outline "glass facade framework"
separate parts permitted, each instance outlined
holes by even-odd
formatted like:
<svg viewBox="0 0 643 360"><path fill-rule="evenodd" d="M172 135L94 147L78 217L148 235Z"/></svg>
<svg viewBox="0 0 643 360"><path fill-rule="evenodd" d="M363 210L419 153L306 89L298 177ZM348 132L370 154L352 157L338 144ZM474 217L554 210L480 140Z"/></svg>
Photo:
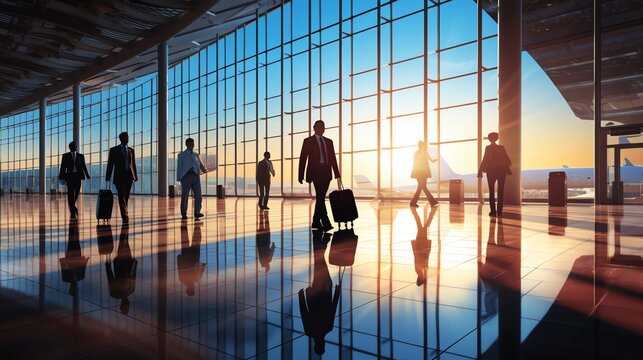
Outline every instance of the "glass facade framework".
<svg viewBox="0 0 643 360"><path fill-rule="evenodd" d="M470 0L431 1L394 1L297 0L286 2L223 36L213 34L213 43L170 68L168 76L169 184L175 183L175 160L187 137L194 137L202 157L218 169L202 177L205 194L214 194L216 185L225 185L227 194L255 196L255 163L269 150L278 175L273 181L273 194L287 196L309 195L312 189L297 182L298 155L303 139L311 134L313 122L322 118L326 123L326 136L334 140L344 184L363 197L409 197L415 187L410 175L413 154L419 140L429 141L431 156L437 159L430 188L444 197L446 190L437 185L456 174L476 172L482 146L482 134L497 130L497 39L495 22ZM156 194L156 73L136 81L82 97L81 149L87 156L93 179L85 184L85 192L96 192L100 186L109 147L116 145L118 133L129 130L131 144L137 152L140 178L133 191L142 194ZM48 105L47 146L48 168L56 168L71 136L71 101ZM49 189L58 188L55 171L48 170ZM467 190L467 197L476 199L483 189ZM20 185L2 186L21 190Z"/></svg>

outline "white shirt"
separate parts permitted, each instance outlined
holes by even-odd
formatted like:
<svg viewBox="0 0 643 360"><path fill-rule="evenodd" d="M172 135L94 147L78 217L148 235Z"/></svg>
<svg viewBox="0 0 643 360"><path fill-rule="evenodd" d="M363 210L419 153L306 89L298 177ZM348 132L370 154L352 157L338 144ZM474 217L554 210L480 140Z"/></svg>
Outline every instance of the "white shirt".
<svg viewBox="0 0 643 360"><path fill-rule="evenodd" d="M197 175L199 175L201 171L201 161L199 157L198 153L187 150L183 150L178 156L176 173L177 175L177 181L180 181L188 172L193 171Z"/></svg>

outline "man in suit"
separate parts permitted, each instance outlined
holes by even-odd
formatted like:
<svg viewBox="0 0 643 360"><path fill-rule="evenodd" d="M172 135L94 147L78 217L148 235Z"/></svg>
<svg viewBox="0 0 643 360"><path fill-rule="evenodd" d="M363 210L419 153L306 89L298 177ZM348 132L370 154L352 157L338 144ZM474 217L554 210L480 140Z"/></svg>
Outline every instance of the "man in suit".
<svg viewBox="0 0 643 360"><path fill-rule="evenodd" d="M60 165L59 175L59 179L66 181L68 192L67 194L69 209L71 213L71 218L76 218L78 215L78 210L75 205L81 188L82 181L90 178L83 155L77 152L77 147L76 143L72 141L69 145L70 152L63 154Z"/></svg>
<svg viewBox="0 0 643 360"><path fill-rule="evenodd" d="M177 167L176 173L177 179L181 184L181 198L180 209L183 220L187 219L187 214L188 198L191 190L194 195L194 217L197 220L205 215L201 213L202 199L202 195L201 184L199 174L207 172L199 156L199 154L193 151L195 146L194 139L188 138L185 142L187 149L178 154Z"/></svg>
<svg viewBox="0 0 643 360"><path fill-rule="evenodd" d="M304 173L306 182L312 182L315 188L316 196L316 204L311 227L327 231L333 228L327 214L327 210L325 204L325 199L332 177L331 168L334 173L336 178L340 178L336 157L332 140L322 136L325 130L325 123L321 120L317 120L313 127L315 134L305 139L303 143L299 163L299 183L302 184L304 179Z"/></svg>
<svg viewBox="0 0 643 360"><path fill-rule="evenodd" d="M113 172L114 177L113 182L117 190L119 206L123 222L129 222L128 209L127 209L132 183L138 180L134 149L127 146L129 139L128 132L124 132L119 135L120 145L110 148L107 165L106 181L110 181Z"/></svg>
<svg viewBox="0 0 643 360"><path fill-rule="evenodd" d="M264 152L264 159L257 163L256 174L256 181L259 188L259 201L258 205L260 209L264 210L268 210L267 203L269 196L270 186L271 180L270 178L275 176L275 171L272 162L269 160L271 156L269 152Z"/></svg>

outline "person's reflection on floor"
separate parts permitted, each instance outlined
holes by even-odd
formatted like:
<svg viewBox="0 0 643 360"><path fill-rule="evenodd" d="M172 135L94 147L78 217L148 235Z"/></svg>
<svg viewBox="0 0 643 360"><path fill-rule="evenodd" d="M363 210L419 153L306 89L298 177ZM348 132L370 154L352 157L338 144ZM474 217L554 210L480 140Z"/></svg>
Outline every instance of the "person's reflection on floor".
<svg viewBox="0 0 643 360"><path fill-rule="evenodd" d="M300 311L304 328L305 334L314 340L314 351L321 356L325 351L325 335L333 330L334 319L338 303L341 290L341 283L336 286L334 295L333 296L332 281L325 258L325 251L331 237L331 233L325 233L321 230L313 232L314 266L314 277L311 285L305 289L298 290Z"/></svg>
<svg viewBox="0 0 643 360"><path fill-rule="evenodd" d="M270 269L270 264L273 258L276 246L271 240L270 227L268 213L264 212L260 212L259 217L259 221L257 225L256 244L259 261L261 265L267 273Z"/></svg>
<svg viewBox="0 0 643 360"><path fill-rule="evenodd" d="M411 241L414 257L415 269L417 276L416 285L419 286L426 285L428 269L428 264L431 247L431 241L428 237L428 229L438 208L432 207L426 220L423 225L416 207L410 207L415 220L417 228L416 240ZM425 209L425 215L426 213L426 207Z"/></svg>
<svg viewBox="0 0 643 360"><path fill-rule="evenodd" d="M78 281L83 280L85 277L86 269L89 258L82 256L78 224L76 220L71 220L69 224L67 245L64 258L59 258L59 263L61 271L62 279L64 282L69 283L69 294L75 297L78 293Z"/></svg>
<svg viewBox="0 0 643 360"><path fill-rule="evenodd" d="M497 224L497 237L496 234L496 219L492 218L490 222L485 262L479 262L479 276L481 280L483 292L483 309L482 318L485 319L495 315L498 311L498 290L501 280L500 276L509 269L512 265L510 261L511 257L510 250L505 247L504 233L502 219L498 217Z"/></svg>
<svg viewBox="0 0 643 360"><path fill-rule="evenodd" d="M107 275L110 295L114 298L121 299L120 309L122 313L126 315L129 311L129 303L128 296L133 293L135 289L136 273L138 260L133 258L128 239L129 235L129 226L125 223L121 229L118 247L116 256L111 263L108 259L105 264Z"/></svg>
<svg viewBox="0 0 643 360"><path fill-rule="evenodd" d="M177 255L177 263L179 280L186 285L186 292L188 296L193 296L195 293L195 286L200 280L208 264L200 262L201 230L201 223L195 221L191 245L188 235L187 225L183 224L181 227L181 251L179 255Z"/></svg>

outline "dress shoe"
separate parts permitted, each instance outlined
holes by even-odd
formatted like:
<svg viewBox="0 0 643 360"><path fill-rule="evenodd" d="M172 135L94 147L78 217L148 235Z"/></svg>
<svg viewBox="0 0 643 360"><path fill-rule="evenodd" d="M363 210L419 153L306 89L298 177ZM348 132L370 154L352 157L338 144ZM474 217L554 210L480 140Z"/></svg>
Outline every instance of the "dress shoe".
<svg viewBox="0 0 643 360"><path fill-rule="evenodd" d="M71 220L72 219L76 219L77 217L76 212L72 211L70 215Z"/></svg>
<svg viewBox="0 0 643 360"><path fill-rule="evenodd" d="M310 227L313 229L323 229L322 225L320 224L322 223L317 222L313 222Z"/></svg>
<svg viewBox="0 0 643 360"><path fill-rule="evenodd" d="M196 219L198 219L204 217L204 214L200 213L194 215Z"/></svg>
<svg viewBox="0 0 643 360"><path fill-rule="evenodd" d="M489 211L489 216L494 217L496 217L497 213L495 211L491 211L490 213Z"/></svg>
<svg viewBox="0 0 643 360"><path fill-rule="evenodd" d="M334 228L333 226L329 224L324 224L326 225L322 225L321 229L324 231L328 231L333 229Z"/></svg>
<svg viewBox="0 0 643 360"><path fill-rule="evenodd" d="M269 210L270 208L266 206L264 206L263 209L265 210Z"/></svg>
<svg viewBox="0 0 643 360"><path fill-rule="evenodd" d="M127 223L129 222L129 218L127 217L123 217L122 220L123 223Z"/></svg>
<svg viewBox="0 0 643 360"><path fill-rule="evenodd" d="M187 220L188 219L187 215L182 215L181 218L183 220Z"/></svg>

